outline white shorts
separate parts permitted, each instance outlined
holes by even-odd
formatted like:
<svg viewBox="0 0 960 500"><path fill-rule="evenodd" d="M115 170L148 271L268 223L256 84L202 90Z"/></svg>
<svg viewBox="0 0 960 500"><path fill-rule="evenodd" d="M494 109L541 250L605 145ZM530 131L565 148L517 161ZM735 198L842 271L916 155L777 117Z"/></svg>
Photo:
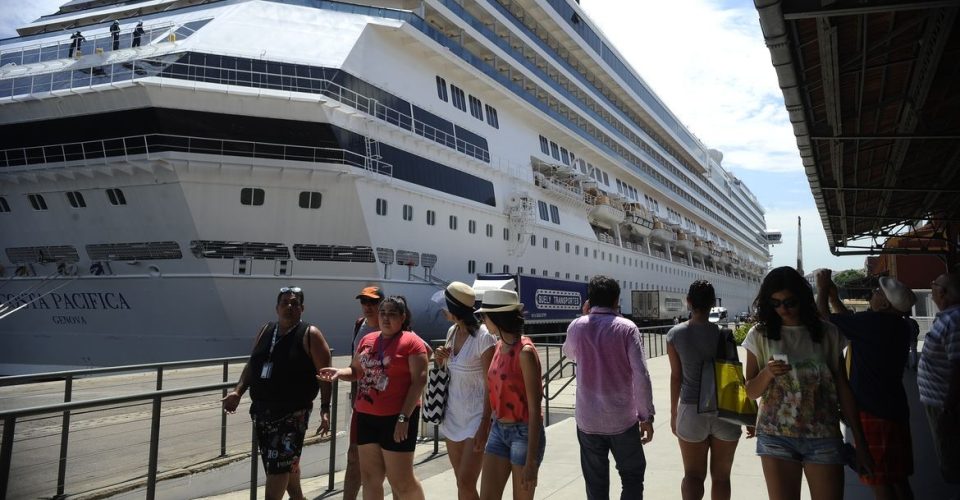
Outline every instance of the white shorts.
<svg viewBox="0 0 960 500"><path fill-rule="evenodd" d="M688 442L703 442L710 436L725 441L739 441L741 434L741 427L718 418L715 413L698 413L698 404L687 404L679 403L677 416L676 431L679 438Z"/></svg>

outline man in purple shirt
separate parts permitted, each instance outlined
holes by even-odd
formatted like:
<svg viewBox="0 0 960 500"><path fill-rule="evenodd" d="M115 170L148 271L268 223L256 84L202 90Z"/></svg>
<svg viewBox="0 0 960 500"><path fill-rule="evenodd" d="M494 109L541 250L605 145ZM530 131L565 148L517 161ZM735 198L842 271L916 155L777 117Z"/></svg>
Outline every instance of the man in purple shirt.
<svg viewBox="0 0 960 500"><path fill-rule="evenodd" d="M582 469L586 485L587 499L609 499L609 465L608 454L612 452L622 483L621 499L642 499L646 461L642 445L652 441L654 414L651 384L640 334L635 324L618 314L620 289L616 280L603 276L594 276L588 285L589 313L571 322L563 348L564 354L577 364L577 396L575 413Z"/></svg>

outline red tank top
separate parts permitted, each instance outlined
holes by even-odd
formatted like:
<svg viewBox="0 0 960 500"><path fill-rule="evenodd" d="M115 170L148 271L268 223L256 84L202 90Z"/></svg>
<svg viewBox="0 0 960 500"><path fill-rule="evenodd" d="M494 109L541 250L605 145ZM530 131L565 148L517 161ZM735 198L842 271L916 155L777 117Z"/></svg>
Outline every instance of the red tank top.
<svg viewBox="0 0 960 500"><path fill-rule="evenodd" d="M522 347L528 345L536 349L534 344L528 337L521 337L517 343L504 352L500 347L504 342L499 341L494 353L487 375L489 394L492 411L498 420L518 422L527 422L529 417L529 409L523 377L520 365L520 354ZM535 352L538 367L540 366L539 355ZM542 396L542 384L538 389L538 393Z"/></svg>

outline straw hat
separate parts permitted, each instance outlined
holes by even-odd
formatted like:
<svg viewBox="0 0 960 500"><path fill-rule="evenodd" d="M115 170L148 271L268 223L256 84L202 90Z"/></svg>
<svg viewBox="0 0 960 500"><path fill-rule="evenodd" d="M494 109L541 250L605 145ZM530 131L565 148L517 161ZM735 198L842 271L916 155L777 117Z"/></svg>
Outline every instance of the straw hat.
<svg viewBox="0 0 960 500"><path fill-rule="evenodd" d="M503 312L521 310L523 306L519 301L517 293L511 290L499 289L492 289L484 292L482 303L480 308L475 312L480 313Z"/></svg>

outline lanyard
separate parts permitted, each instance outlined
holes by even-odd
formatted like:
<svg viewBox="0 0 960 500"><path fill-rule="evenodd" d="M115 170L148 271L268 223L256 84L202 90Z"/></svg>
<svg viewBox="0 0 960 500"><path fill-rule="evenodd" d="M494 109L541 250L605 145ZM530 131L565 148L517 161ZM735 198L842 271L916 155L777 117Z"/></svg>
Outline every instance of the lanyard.
<svg viewBox="0 0 960 500"><path fill-rule="evenodd" d="M272 361L272 354L274 350L275 346L279 340L277 335L278 331L279 323L277 323L274 328L272 336L272 340L269 351L268 356L268 362ZM299 322L285 333L288 334L299 326L300 322Z"/></svg>
<svg viewBox="0 0 960 500"><path fill-rule="evenodd" d="M378 347L378 359L382 367L383 365L383 360L385 351L393 341L403 333L402 331L396 334L391 338L385 341L384 342L382 331L378 339L377 345ZM387 343L386 347L385 348L384 343Z"/></svg>

